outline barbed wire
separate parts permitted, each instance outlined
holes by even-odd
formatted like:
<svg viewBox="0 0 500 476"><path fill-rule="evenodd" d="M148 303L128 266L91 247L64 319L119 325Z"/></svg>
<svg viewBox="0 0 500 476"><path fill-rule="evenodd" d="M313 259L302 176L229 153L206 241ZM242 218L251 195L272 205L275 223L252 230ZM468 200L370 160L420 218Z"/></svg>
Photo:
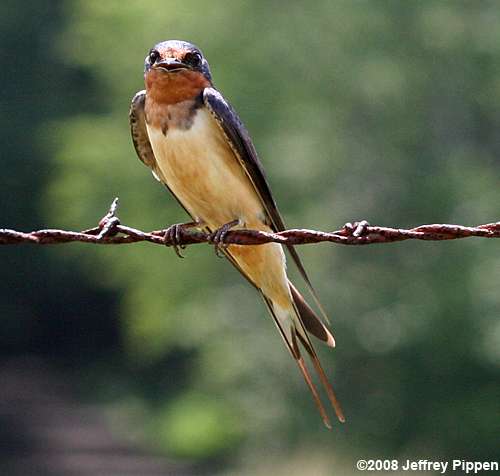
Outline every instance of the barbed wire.
<svg viewBox="0 0 500 476"><path fill-rule="evenodd" d="M290 245L311 244L325 242L347 245L366 245L378 243L389 243L407 240L441 241L472 237L493 238L500 238L500 222L491 223L472 227L446 224L435 224L423 225L410 229L402 229L376 226L372 226L366 221L349 223L339 230L327 232L304 229L292 229L274 233L245 229L229 230L224 236L224 244L257 245L273 242ZM0 245L8 245L26 243L44 245L77 242L111 245L144 242L177 247L200 243L214 243L217 238L214 233L209 233L187 226L177 226L174 234L171 228L146 232L121 224L116 214L119 201L116 197L107 213L99 222L97 227L77 232L54 229L46 229L29 232L24 232L8 229L0 229Z"/></svg>

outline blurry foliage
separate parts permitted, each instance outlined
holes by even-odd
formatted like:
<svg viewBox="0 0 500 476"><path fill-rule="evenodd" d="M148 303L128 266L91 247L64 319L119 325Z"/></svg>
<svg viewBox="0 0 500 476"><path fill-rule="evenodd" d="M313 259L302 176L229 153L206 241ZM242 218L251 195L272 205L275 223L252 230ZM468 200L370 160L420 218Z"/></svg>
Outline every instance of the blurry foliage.
<svg viewBox="0 0 500 476"><path fill-rule="evenodd" d="M285 10L278 2L166 1L133 2L70 0L62 3L63 26L46 48L65 71L77 71L88 80L84 88L76 76L58 94L77 111L61 119L47 118L38 128L36 143L54 159L35 168L33 161L17 172L30 180L33 173L52 174L49 186L37 198L47 225L75 228L92 227L115 195L121 198L121 221L138 228L156 229L185 219L184 212L136 158L129 135L127 115L131 96L142 87L142 63L151 45L168 38L188 39L202 48L210 62L215 84L233 104L251 132L287 225L329 230L355 219L368 219L372 224L410 226L430 222L485 223L500 217L500 75L500 5L495 2L314 2L289 2ZM365 248L326 245L300 248L332 320L339 347L333 351L319 349L348 414L348 425L326 433L306 391L258 296L230 266L205 246L189 247L186 260L178 260L172 251L145 245L110 247L71 246L53 251L51 260L84 270L87 281L102 289L120 291L119 316L128 374L120 384L114 367L94 366L91 393L114 396L112 402L140 401L151 439L161 448L191 458L231 456L238 474L301 474L312 446L317 474L327 474L332 465L348 475L358 457L490 458L497 453L500 349L498 242L474 240L451 243L407 243Z"/></svg>

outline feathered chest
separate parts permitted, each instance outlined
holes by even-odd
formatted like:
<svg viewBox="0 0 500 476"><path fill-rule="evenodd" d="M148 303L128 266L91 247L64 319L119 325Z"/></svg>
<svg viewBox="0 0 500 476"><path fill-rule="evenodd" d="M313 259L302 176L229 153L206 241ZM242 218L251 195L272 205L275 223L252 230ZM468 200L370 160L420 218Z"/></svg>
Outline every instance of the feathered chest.
<svg viewBox="0 0 500 476"><path fill-rule="evenodd" d="M187 130L191 128L198 111L202 105L199 100L191 99L174 104L157 103L150 100L146 100L145 115L146 113L146 121L149 127L160 129L165 137L170 130Z"/></svg>
<svg viewBox="0 0 500 476"><path fill-rule="evenodd" d="M160 173L160 177L190 213L194 217L203 220L214 228L237 218L247 222L255 220L256 216L262 215L262 205L248 177L217 122L206 108L186 104L164 107L161 120L151 121L152 117L147 117L147 130Z"/></svg>

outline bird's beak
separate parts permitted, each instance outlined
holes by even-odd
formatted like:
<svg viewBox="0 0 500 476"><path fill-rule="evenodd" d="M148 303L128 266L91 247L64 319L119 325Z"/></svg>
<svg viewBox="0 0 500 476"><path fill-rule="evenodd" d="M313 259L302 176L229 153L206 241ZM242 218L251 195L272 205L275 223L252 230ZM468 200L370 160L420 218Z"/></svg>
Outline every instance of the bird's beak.
<svg viewBox="0 0 500 476"><path fill-rule="evenodd" d="M187 69L188 67L187 65L181 62L175 58L170 58L163 60L154 64L153 67L155 69L161 69L166 71L171 72L183 69Z"/></svg>

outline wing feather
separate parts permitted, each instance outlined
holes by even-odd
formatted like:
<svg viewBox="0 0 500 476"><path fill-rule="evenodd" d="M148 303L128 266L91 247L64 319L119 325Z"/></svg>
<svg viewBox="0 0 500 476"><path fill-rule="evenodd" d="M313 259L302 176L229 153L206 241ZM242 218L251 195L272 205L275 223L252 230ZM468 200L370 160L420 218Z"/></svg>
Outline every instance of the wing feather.
<svg viewBox="0 0 500 476"><path fill-rule="evenodd" d="M272 194L262 166L252 141L245 127L232 107L215 88L204 88L203 99L205 104L220 127L228 140L237 158L245 170L262 202L273 230L277 232L285 230L285 226ZM324 319L329 322L328 318L298 254L292 245L286 246L307 286Z"/></svg>
<svg viewBox="0 0 500 476"><path fill-rule="evenodd" d="M135 94L132 100L129 113L129 118L132 140L139 159L155 173L157 169L157 163L149 139L147 132L145 118L145 109L146 91L142 90Z"/></svg>

